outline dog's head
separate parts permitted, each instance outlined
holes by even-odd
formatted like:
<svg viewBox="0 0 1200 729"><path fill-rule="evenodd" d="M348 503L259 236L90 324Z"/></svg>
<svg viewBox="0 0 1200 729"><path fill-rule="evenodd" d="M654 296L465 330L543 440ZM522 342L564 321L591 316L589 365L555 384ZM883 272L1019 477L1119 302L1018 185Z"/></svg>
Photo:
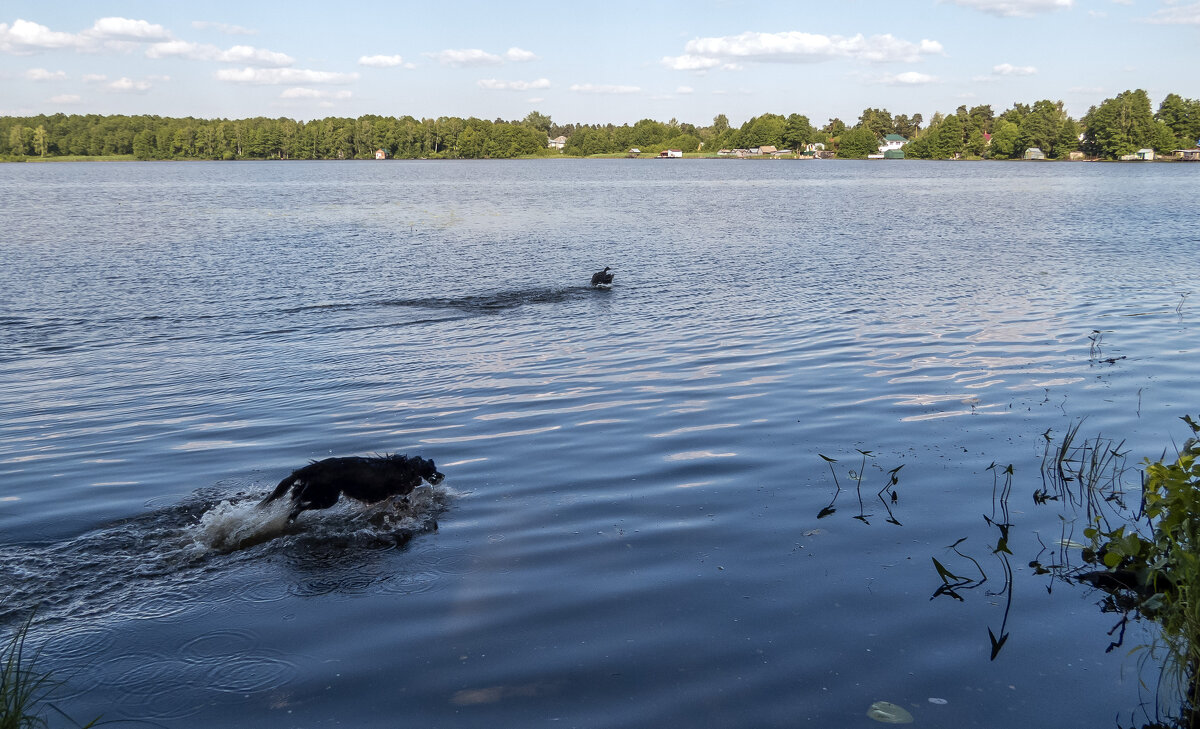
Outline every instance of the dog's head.
<svg viewBox="0 0 1200 729"><path fill-rule="evenodd" d="M413 457L409 459L410 463L421 477L431 485L437 485L445 478L444 474L436 470L434 460L420 457Z"/></svg>

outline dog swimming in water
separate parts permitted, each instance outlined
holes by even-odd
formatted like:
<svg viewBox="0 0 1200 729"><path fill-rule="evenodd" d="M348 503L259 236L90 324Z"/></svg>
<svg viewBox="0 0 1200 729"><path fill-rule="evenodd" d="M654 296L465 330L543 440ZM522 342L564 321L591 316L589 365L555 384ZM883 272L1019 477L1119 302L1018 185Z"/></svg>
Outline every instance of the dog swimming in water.
<svg viewBox="0 0 1200 729"><path fill-rule="evenodd" d="M313 462L293 472L279 483L272 493L261 502L261 507L290 492L292 508L287 519L293 522L302 511L328 508L334 505L342 494L359 501L374 504L394 496L406 496L424 481L434 486L444 480L444 474L437 471L433 460L417 456L397 455L334 457Z"/></svg>
<svg viewBox="0 0 1200 729"><path fill-rule="evenodd" d="M608 286L612 285L614 274L610 272L610 267L606 266L604 269L593 274L591 278L591 286L595 287Z"/></svg>

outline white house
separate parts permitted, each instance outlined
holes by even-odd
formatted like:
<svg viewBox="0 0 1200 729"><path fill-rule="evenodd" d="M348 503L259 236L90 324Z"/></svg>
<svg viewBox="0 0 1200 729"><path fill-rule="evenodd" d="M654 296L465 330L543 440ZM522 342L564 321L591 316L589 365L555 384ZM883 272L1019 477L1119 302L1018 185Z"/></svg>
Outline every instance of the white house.
<svg viewBox="0 0 1200 729"><path fill-rule="evenodd" d="M683 154L682 150L674 149L660 151L659 158L682 158Z"/></svg>
<svg viewBox="0 0 1200 729"><path fill-rule="evenodd" d="M884 143L878 147L880 156L891 150L899 150L909 141L904 137L897 134L889 134L884 137Z"/></svg>
<svg viewBox="0 0 1200 729"><path fill-rule="evenodd" d="M565 146L567 140L565 136L561 135L552 139L548 138L548 148L552 148L558 150L562 150Z"/></svg>

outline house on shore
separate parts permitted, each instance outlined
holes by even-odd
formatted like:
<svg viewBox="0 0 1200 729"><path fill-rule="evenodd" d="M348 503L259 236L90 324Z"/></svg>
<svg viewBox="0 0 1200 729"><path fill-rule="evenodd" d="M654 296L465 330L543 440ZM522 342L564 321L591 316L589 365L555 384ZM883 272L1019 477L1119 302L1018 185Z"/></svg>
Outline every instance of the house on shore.
<svg viewBox="0 0 1200 729"><path fill-rule="evenodd" d="M567 141L565 136L561 135L552 139L548 138L548 148L556 149L560 151L564 148Z"/></svg>
<svg viewBox="0 0 1200 729"><path fill-rule="evenodd" d="M879 148L879 154L885 154L891 150L900 150L909 140L902 136L897 134L888 134L883 139L883 143Z"/></svg>
<svg viewBox="0 0 1200 729"><path fill-rule="evenodd" d="M1196 148L1172 150L1175 158L1187 161L1200 161L1200 147Z"/></svg>
<svg viewBox="0 0 1200 729"><path fill-rule="evenodd" d="M375 159L380 160L387 159L388 155L387 151L381 148L375 151Z"/></svg>
<svg viewBox="0 0 1200 729"><path fill-rule="evenodd" d="M682 150L674 149L660 151L659 158L682 158L683 154Z"/></svg>
<svg viewBox="0 0 1200 729"><path fill-rule="evenodd" d="M1027 160L1043 160L1047 158L1041 148L1033 147L1027 149L1022 157Z"/></svg>

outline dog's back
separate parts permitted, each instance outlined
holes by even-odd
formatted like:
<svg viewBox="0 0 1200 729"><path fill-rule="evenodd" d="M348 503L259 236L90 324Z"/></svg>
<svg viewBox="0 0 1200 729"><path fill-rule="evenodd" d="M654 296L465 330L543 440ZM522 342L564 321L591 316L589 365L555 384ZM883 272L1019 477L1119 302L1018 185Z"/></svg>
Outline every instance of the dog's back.
<svg viewBox="0 0 1200 729"><path fill-rule="evenodd" d="M342 493L354 499L368 503L376 503L393 496L407 495L424 480L436 485L444 478L431 459L401 455L336 457L313 462L295 471L279 483L272 493L260 503L266 504L284 495L290 490L294 508L288 519L294 519L302 510L327 508L334 505Z"/></svg>

